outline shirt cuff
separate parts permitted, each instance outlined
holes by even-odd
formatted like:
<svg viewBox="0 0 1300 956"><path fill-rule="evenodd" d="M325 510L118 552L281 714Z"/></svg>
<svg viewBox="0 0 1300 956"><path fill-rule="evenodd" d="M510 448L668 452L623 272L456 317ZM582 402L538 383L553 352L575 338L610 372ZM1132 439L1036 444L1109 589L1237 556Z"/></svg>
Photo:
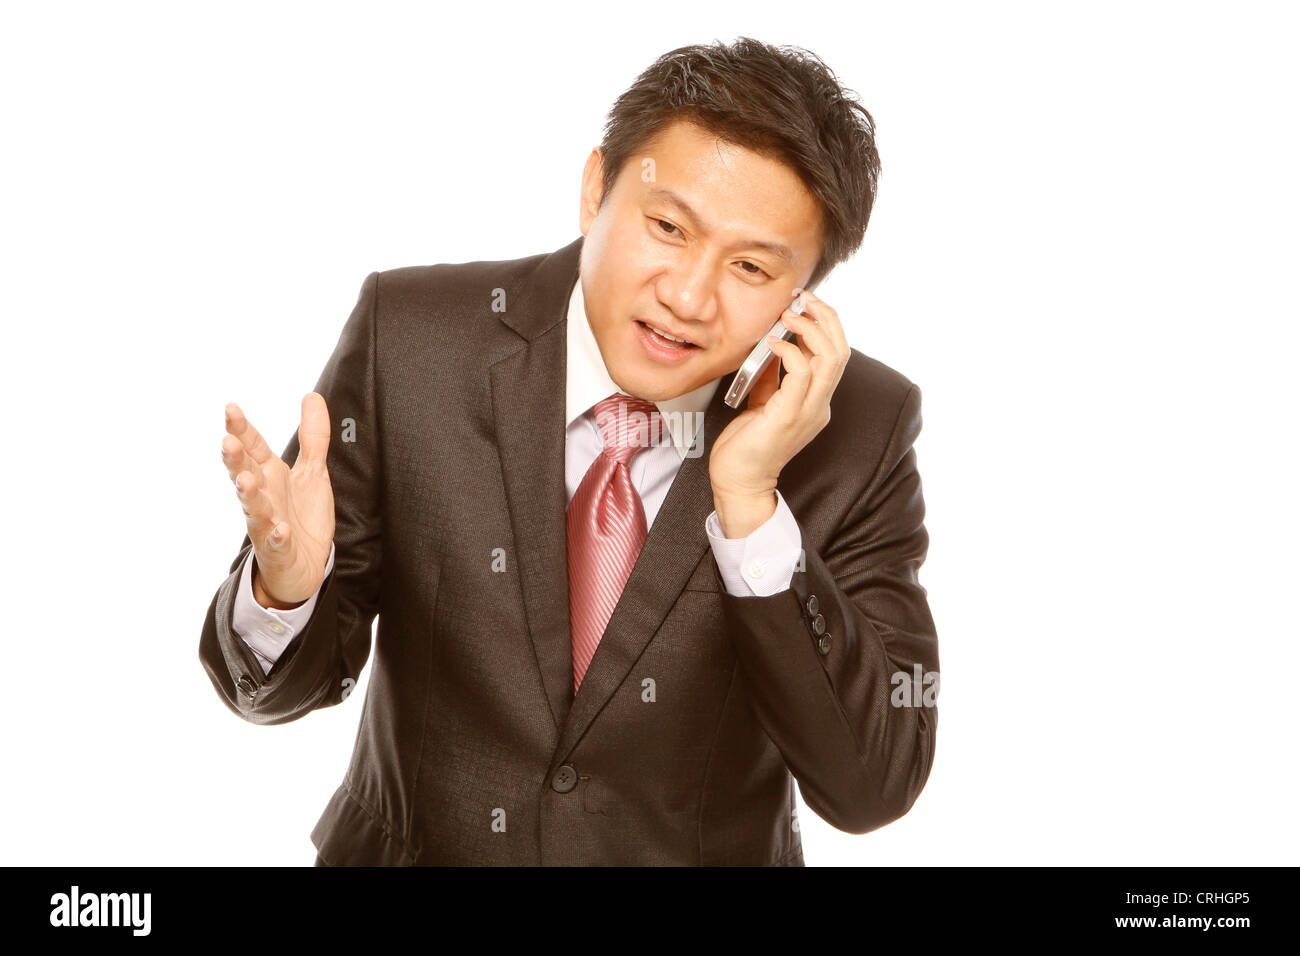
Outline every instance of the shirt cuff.
<svg viewBox="0 0 1300 956"><path fill-rule="evenodd" d="M725 537L715 510L706 518L705 529L723 582L729 594L740 597L769 596L789 589L793 574L802 556L802 539L798 524L781 493L776 490L777 504L774 514L746 538L732 539Z"/></svg>
<svg viewBox="0 0 1300 956"><path fill-rule="evenodd" d="M308 622L320 593L319 589L301 607L285 610L265 608L257 602L252 590L252 575L255 553L251 548L242 568L233 608L232 629L253 651L267 674L292 639ZM325 571L326 578L331 573L335 559L335 545L332 541Z"/></svg>

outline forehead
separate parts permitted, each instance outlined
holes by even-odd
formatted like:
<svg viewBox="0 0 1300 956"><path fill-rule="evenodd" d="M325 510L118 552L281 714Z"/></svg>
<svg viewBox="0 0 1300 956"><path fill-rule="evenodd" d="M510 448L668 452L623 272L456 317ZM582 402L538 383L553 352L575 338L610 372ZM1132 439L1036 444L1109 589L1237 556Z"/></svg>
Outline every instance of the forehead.
<svg viewBox="0 0 1300 956"><path fill-rule="evenodd" d="M666 205L691 214L696 226L720 233L764 234L773 241L787 243L796 248L820 245L821 206L791 167L777 159L727 141L691 121L679 120L657 133L629 159L620 175L620 186L631 201Z"/></svg>

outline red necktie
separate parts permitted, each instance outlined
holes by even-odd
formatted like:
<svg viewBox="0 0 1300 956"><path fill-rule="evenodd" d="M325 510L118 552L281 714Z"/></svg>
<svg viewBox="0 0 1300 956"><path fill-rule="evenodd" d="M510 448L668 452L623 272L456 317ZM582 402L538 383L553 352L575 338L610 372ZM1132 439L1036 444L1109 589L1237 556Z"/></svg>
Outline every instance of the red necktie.
<svg viewBox="0 0 1300 956"><path fill-rule="evenodd" d="M604 440L604 448L588 470L568 506L566 516L568 572L575 695L646 539L647 529L643 505L630 477L628 462L660 436L659 412L653 403L616 393L594 405L596 421Z"/></svg>

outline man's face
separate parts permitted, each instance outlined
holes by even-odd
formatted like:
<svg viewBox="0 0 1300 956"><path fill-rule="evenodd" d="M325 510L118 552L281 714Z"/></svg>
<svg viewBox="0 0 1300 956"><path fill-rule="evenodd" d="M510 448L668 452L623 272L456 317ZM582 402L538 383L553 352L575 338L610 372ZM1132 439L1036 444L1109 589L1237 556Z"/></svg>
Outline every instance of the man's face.
<svg viewBox="0 0 1300 956"><path fill-rule="evenodd" d="M791 291L806 284L821 255L821 208L792 169L778 161L722 141L693 123L680 121L662 131L625 164L601 208L601 153L594 149L584 169L580 220L583 242L580 277L587 315L611 379L626 393L652 402L675 398L735 370L791 302ZM693 343L683 349L661 339L648 326Z"/></svg>

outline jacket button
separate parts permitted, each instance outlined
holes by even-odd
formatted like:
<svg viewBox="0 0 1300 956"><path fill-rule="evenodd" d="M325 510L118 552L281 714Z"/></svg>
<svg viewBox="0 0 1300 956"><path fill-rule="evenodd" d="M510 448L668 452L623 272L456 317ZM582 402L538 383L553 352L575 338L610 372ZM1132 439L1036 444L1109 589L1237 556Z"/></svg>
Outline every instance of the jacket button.
<svg viewBox="0 0 1300 956"><path fill-rule="evenodd" d="M823 634L818 641L818 650L823 656L828 655L831 649L831 634Z"/></svg>
<svg viewBox="0 0 1300 956"><path fill-rule="evenodd" d="M823 616L818 613L813 619L811 623L811 627L814 634L821 635L825 633L825 620Z"/></svg>
<svg viewBox="0 0 1300 956"><path fill-rule="evenodd" d="M571 765L562 765L553 776L551 783L553 790L560 793L567 793L573 790L577 784L578 776L576 771Z"/></svg>
<svg viewBox="0 0 1300 956"><path fill-rule="evenodd" d="M819 601L815 594L811 594L807 599L805 605L808 615L812 617L818 614L819 608Z"/></svg>
<svg viewBox="0 0 1300 956"><path fill-rule="evenodd" d="M255 695L257 688L249 674L243 674L236 683L236 686L242 693L251 698Z"/></svg>

